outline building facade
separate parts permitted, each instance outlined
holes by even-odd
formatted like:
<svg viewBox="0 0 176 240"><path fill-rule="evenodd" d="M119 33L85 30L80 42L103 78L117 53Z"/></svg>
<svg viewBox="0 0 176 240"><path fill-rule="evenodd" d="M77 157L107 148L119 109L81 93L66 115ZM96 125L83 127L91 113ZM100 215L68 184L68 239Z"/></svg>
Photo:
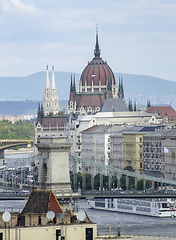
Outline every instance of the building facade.
<svg viewBox="0 0 176 240"><path fill-rule="evenodd" d="M106 126L96 125L94 126L89 128L81 132L82 138L82 157L83 159L87 159L91 161L95 161L95 162L107 165L109 164L110 154L110 132L111 126Z"/></svg>
<svg viewBox="0 0 176 240"><path fill-rule="evenodd" d="M75 82L75 78L71 76L70 92L69 99L67 107L67 112L77 114L94 114L100 111L102 106L104 102L107 98L120 98L124 100L123 84L122 79L119 82L119 92L117 92L117 82L114 75L112 69L108 66L107 62L103 60L100 56L100 51L98 39L98 31L96 34L96 41L94 53L94 57L88 64L83 71L80 78L78 86L78 93L76 90Z"/></svg>
<svg viewBox="0 0 176 240"><path fill-rule="evenodd" d="M67 115L62 112L59 111L59 105L57 93L55 85L54 68L53 66L52 69L52 76L51 87L50 85L49 78L48 67L47 65L46 80L44 92L43 101L41 104L39 103L38 111L37 116L37 120L34 127L34 141L35 145L37 143L37 139L44 136L65 136L66 134ZM37 150L36 148L35 148L34 149L35 154Z"/></svg>

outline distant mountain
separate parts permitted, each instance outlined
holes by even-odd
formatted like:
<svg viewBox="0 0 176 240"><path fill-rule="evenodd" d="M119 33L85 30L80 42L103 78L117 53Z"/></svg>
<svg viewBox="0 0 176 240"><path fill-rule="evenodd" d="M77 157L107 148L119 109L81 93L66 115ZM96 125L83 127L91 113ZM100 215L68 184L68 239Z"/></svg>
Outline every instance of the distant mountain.
<svg viewBox="0 0 176 240"><path fill-rule="evenodd" d="M134 102L136 99L137 105L140 104L146 105L148 98L152 104L162 104L170 104L176 110L176 82L166 80L159 78L148 76L128 74L121 74L123 79L124 91L127 104L130 98ZM43 99L46 75L46 72L38 72L33 74L26 77L0 77L1 88L0 89L0 101L8 101L10 100L15 101L19 100L23 101L27 100L31 100L39 102ZM71 74L67 72L59 72L55 71L55 77L56 85L59 102L62 100L68 101L70 85ZM80 76L80 74L75 74L76 82L76 87ZM115 73L117 81L119 77L119 73ZM51 82L51 72L49 72L50 80Z"/></svg>
<svg viewBox="0 0 176 240"><path fill-rule="evenodd" d="M9 115L19 115L17 116L26 115L37 115L38 108L39 104L39 101L25 100L27 101L0 101L0 116ZM60 110L62 111L66 111L67 107L67 101L61 100L59 102Z"/></svg>

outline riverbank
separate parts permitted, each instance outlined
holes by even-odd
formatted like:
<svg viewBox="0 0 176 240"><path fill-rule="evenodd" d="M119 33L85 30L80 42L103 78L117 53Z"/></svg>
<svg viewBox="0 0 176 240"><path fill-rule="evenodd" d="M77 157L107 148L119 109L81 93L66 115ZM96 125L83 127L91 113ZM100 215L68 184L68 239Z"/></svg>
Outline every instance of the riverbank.
<svg viewBox="0 0 176 240"><path fill-rule="evenodd" d="M27 153L31 153L32 154L34 150L34 148L32 147L30 148L21 148L17 150L13 150L9 149L4 150L4 154L14 154Z"/></svg>

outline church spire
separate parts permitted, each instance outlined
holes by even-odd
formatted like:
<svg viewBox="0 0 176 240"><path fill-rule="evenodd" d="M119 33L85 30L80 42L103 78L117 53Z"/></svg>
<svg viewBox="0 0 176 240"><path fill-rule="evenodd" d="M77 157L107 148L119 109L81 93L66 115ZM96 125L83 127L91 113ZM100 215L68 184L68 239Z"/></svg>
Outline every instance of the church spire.
<svg viewBox="0 0 176 240"><path fill-rule="evenodd" d="M98 40L98 24L96 27L96 43L94 53L95 58L99 58L100 56L100 52Z"/></svg>
<svg viewBox="0 0 176 240"><path fill-rule="evenodd" d="M49 79L48 68L48 64L47 67L46 80L45 89L51 88L50 87Z"/></svg>
<svg viewBox="0 0 176 240"><path fill-rule="evenodd" d="M56 88L55 83L54 69L54 66L52 66L52 78L51 87L52 89Z"/></svg>
<svg viewBox="0 0 176 240"><path fill-rule="evenodd" d="M73 87L75 92L76 92L76 88L75 81L75 73L74 75L74 86Z"/></svg>

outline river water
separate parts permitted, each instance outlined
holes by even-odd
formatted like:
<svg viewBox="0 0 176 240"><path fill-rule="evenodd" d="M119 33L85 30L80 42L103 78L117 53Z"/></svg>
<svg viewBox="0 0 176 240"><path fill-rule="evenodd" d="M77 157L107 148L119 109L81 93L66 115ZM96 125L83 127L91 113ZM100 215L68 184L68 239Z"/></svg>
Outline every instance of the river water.
<svg viewBox="0 0 176 240"><path fill-rule="evenodd" d="M109 225L111 225L112 233L117 234L118 229L118 224L120 224L120 233L127 235L135 235L156 236L160 236L162 240L166 238L163 236L168 236L172 239L176 239L176 218L162 218L143 216L139 215L122 213L105 211L101 210L97 210L89 208L85 199L79 199L77 204L78 208L84 210L92 221L93 222L97 223L98 231L98 235L104 234L108 234L109 230ZM0 200L0 209L2 212L6 208L10 209L12 208L18 210L22 210L26 202L25 200L12 200L7 201ZM27 153L25 154L10 154L5 156L8 161L11 161L10 158L16 158L27 157L31 154ZM158 239L156 238L149 238L152 239Z"/></svg>

